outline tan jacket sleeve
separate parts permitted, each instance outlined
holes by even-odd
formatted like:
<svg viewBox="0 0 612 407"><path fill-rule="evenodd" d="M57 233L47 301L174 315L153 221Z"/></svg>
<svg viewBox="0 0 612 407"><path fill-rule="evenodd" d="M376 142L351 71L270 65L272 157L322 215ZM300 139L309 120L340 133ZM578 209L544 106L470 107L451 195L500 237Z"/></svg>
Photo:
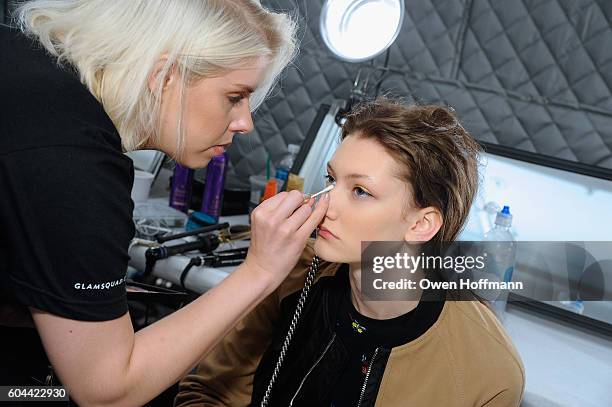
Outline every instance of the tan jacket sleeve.
<svg viewBox="0 0 612 407"><path fill-rule="evenodd" d="M522 392L515 389L508 389L499 393L492 399L483 405L483 407L519 407L521 403L523 396Z"/></svg>
<svg viewBox="0 0 612 407"><path fill-rule="evenodd" d="M509 369L504 372L504 384L506 388L498 393L491 399L482 406L485 407L518 407L520 406L524 396L525 386L525 371L521 360L517 358L517 367L513 369Z"/></svg>
<svg viewBox="0 0 612 407"><path fill-rule="evenodd" d="M175 407L194 406L225 406L233 407L246 406L250 403L254 374L259 363L272 338L275 323L279 317L281 299L302 288L306 272L314 254L310 240L297 264L284 282L231 330L213 350L200 362L195 373L187 376L179 383L179 391L175 399ZM336 269L328 262L318 275L328 275Z"/></svg>

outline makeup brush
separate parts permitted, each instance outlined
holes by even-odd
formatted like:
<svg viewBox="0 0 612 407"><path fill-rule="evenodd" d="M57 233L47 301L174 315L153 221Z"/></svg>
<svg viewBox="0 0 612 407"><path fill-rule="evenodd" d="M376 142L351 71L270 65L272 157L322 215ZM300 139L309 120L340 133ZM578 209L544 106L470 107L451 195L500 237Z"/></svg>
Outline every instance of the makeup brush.
<svg viewBox="0 0 612 407"><path fill-rule="evenodd" d="M307 203L308 202L310 198L314 198L320 195L330 191L333 189L335 184L331 184L322 190L316 193L311 195L307 194L304 194L305 196L303 203Z"/></svg>

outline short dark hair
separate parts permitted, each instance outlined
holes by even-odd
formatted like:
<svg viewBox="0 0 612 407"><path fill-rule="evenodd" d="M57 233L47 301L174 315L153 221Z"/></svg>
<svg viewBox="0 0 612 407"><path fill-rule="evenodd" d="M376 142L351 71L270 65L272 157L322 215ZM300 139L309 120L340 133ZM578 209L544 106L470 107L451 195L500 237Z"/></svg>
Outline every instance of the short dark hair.
<svg viewBox="0 0 612 407"><path fill-rule="evenodd" d="M399 100L393 100L386 97L380 97L374 100L361 103L348 113L342 129L342 139L357 132L362 137L377 140L401 166L403 172L397 176L408 183L413 193L413 200L410 204L421 208L432 206L439 210L443 219L443 224L437 234L432 238L432 242L449 242L455 240L461 231L467 218L478 187L478 164L481 147L460 123L454 111L446 107L434 105L409 105Z"/></svg>

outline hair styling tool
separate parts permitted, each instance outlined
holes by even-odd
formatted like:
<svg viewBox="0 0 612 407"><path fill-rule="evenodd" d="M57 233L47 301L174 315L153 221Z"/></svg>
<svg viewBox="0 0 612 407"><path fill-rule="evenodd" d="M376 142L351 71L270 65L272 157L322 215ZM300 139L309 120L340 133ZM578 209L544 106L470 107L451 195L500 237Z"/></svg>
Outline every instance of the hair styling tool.
<svg viewBox="0 0 612 407"><path fill-rule="evenodd" d="M185 288L185 280L189 272L194 266L217 267L223 267L236 266L242 263L248 251L248 248L243 248L241 249L233 249L214 253L209 255L193 257L181 273L180 278L180 283L183 288Z"/></svg>
<svg viewBox="0 0 612 407"><path fill-rule="evenodd" d="M150 275L157 261L174 255L196 250L205 253L210 253L219 246L220 241L218 235L210 233L199 237L198 240L177 245L171 246L161 246L154 248L147 249L145 253L145 267L144 276Z"/></svg>
<svg viewBox="0 0 612 407"><path fill-rule="evenodd" d="M185 237L197 235L212 232L218 230L225 229L229 227L229 223L225 222L225 223L218 224L204 227L172 235L162 236L156 237L157 242L162 243L173 240Z"/></svg>

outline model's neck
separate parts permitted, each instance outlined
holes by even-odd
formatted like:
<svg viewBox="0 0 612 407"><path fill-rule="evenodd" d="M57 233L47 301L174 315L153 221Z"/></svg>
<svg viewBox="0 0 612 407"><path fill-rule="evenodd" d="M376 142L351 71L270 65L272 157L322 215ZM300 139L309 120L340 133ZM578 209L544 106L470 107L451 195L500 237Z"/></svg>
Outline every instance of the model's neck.
<svg viewBox="0 0 612 407"><path fill-rule="evenodd" d="M351 300L355 308L360 314L373 319L383 320L398 317L411 311L417 307L419 300L387 301L371 301L366 299L361 290L361 265L358 263L354 264L349 264L349 277L351 289ZM422 291L419 287L415 292L410 295L411 298L421 298ZM421 277L422 271L420 270L413 274L416 282Z"/></svg>

